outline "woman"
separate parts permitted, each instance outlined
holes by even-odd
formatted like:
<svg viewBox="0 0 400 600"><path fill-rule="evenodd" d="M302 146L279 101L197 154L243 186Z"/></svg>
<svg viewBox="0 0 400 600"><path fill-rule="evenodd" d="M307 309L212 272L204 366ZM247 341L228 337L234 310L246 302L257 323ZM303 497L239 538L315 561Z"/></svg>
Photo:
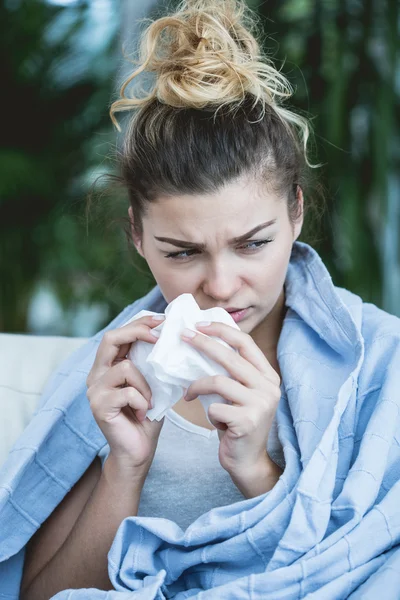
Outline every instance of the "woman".
<svg viewBox="0 0 400 600"><path fill-rule="evenodd" d="M79 384L69 383L61 409L70 432L87 421L84 437L99 456L87 455L78 470L76 450L64 446L74 472L69 492L66 475L50 476L65 486L31 522L31 529L14 553L26 544L21 587L21 600L106 597L96 590L135 590L128 598L298 598L315 591L315 598L355 597L365 581L384 572L396 557L400 529L391 523L395 483L400 463L396 433L399 398L392 393L398 378L400 321L333 285L315 250L297 242L304 221L310 165L307 156L308 121L280 105L291 94L288 82L261 53L251 30L255 21L240 1L183 1L175 14L154 21L143 34L142 66L128 78L110 112L135 109L128 124L120 167L130 198L129 214L133 243L153 273L158 287L126 310L94 339L86 353L74 356L61 372L79 374ZM224 366L231 376L197 379L161 422L146 419L152 393L140 370L125 356L137 339L156 344L153 328L161 322L148 315L125 325L127 318L144 308L158 313L182 293L191 293L202 310L218 306L230 311L240 330L220 323L198 324L198 330L211 338L182 331L182 339ZM156 73L154 88L146 98L125 98L125 86L144 69ZM35 421L54 408L64 382L55 376ZM212 404L206 416L197 395L218 393L232 404ZM80 396L84 377L92 416L108 444L102 444ZM367 522L368 510L389 498L390 505L378 507L382 520ZM41 439L64 439L53 422ZM393 577L385 580L386 598L395 598ZM365 557L359 558L370 531L376 532ZM96 588L67 595L57 593L70 588ZM211 336L223 338L232 348L222 347ZM58 454L51 464L66 465ZM37 452L36 465L46 463Z"/></svg>

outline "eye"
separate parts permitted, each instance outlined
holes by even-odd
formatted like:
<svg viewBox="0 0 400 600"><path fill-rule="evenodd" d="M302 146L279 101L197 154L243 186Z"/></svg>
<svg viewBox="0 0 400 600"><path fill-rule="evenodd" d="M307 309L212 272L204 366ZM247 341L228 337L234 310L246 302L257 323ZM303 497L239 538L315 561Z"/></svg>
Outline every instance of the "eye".
<svg viewBox="0 0 400 600"><path fill-rule="evenodd" d="M252 252L256 251L262 248L269 243L270 243L274 240L272 239L268 239L264 240L254 241L249 242L243 246L239 247L242 249L251 251ZM251 248L250 246L254 244L258 244L258 246Z"/></svg>
<svg viewBox="0 0 400 600"><path fill-rule="evenodd" d="M179 252L171 253L164 255L167 258L169 258L177 260L184 260L189 257L196 253L198 253L198 251L193 249L194 250L187 250Z"/></svg>
<svg viewBox="0 0 400 600"><path fill-rule="evenodd" d="M253 253L261 249L274 240L272 239L267 239L265 240L251 241L239 247L239 249L244 251L247 253ZM171 253L164 255L167 259L168 258L175 260L186 260L192 256L199 253L199 251L195 249L190 249L188 250Z"/></svg>

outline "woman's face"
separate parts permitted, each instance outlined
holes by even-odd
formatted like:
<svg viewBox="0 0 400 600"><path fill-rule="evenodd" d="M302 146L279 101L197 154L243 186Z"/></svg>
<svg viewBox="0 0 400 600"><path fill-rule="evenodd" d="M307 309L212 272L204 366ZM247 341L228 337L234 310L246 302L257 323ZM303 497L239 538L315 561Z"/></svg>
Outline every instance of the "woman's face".
<svg viewBox="0 0 400 600"><path fill-rule="evenodd" d="M263 322L283 298L283 286L293 243L301 232L302 219L293 227L289 221L286 202L259 190L255 182L241 179L227 185L217 193L208 195L184 195L176 197L160 197L158 201L149 205L148 213L143 220L143 235L141 239L134 236L135 247L147 262L168 304L182 293L191 293L202 310L214 307L249 309L237 324L243 332L250 333ZM298 201L302 203L302 195L299 187Z"/></svg>

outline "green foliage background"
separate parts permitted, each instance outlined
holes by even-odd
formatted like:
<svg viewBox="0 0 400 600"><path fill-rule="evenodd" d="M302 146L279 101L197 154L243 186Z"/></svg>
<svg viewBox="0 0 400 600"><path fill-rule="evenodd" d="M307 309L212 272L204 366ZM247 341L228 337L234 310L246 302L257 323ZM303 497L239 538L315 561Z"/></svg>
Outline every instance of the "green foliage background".
<svg viewBox="0 0 400 600"><path fill-rule="evenodd" d="M101 303L104 308L97 330L122 309L154 285L146 266L127 246L122 224L128 207L123 193L102 194L102 182L95 186L99 193L87 229L84 210L88 190L96 175L115 169L110 157L117 139L107 113L115 92L121 61L122 38L117 32L76 77L61 76L72 37L83 33L89 2L80 1L74 7L75 19L50 43L46 34L61 12L72 10L47 4L41 0L8 1L0 4L0 68L4 102L0 147L0 331L24 332L29 329L28 312L38 283L49 283L64 308L64 317L43 333L75 335L70 316L83 304ZM400 315L400 296L399 71L399 4L391 0L269 0L265 2L248 1L260 14L265 30L265 44L296 89L290 105L312 117L317 141L313 160L325 164L319 173L326 190L327 207L314 245L327 265L336 284L348 288L389 311ZM115 1L115 11L122 15L122 2Z"/></svg>

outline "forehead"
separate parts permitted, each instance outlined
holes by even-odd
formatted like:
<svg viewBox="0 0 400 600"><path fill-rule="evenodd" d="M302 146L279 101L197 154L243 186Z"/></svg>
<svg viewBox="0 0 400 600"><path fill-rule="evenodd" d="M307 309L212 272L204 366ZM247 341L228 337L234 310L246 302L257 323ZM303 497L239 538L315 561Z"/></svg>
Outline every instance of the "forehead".
<svg viewBox="0 0 400 600"><path fill-rule="evenodd" d="M202 235L223 236L230 237L237 236L263 222L278 217L284 203L275 196L265 191L261 191L259 186L251 182L236 182L227 185L214 194L185 195L170 197L160 197L157 202L150 204L146 219L151 228L157 230L157 235L166 235L166 231L182 235L201 230Z"/></svg>

